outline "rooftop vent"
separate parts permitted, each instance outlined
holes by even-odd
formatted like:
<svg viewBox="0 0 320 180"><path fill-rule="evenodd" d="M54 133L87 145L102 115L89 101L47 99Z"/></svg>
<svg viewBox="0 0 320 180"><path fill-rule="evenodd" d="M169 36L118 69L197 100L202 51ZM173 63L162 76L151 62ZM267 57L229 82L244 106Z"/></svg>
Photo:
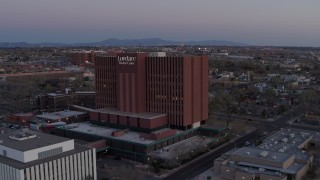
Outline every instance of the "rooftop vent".
<svg viewBox="0 0 320 180"><path fill-rule="evenodd" d="M262 151L259 155L262 157L267 157L268 155L268 151Z"/></svg>
<svg viewBox="0 0 320 180"><path fill-rule="evenodd" d="M251 155L250 154L249 150L248 152L246 152L247 155Z"/></svg>
<svg viewBox="0 0 320 180"><path fill-rule="evenodd" d="M33 134L25 132L20 132L22 133L11 135L13 136L9 136L10 139L15 139L13 140L21 141L34 138L37 137L35 134Z"/></svg>
<svg viewBox="0 0 320 180"><path fill-rule="evenodd" d="M285 152L285 149L282 148L277 151L279 152L283 152L281 153Z"/></svg>
<svg viewBox="0 0 320 180"><path fill-rule="evenodd" d="M263 172L267 169L262 168L259 168L259 172Z"/></svg>
<svg viewBox="0 0 320 180"><path fill-rule="evenodd" d="M290 136L290 138L294 138L295 136L296 135L292 133L288 136Z"/></svg>
<svg viewBox="0 0 320 180"><path fill-rule="evenodd" d="M273 157L272 155L272 159L277 159L277 156L274 155Z"/></svg>

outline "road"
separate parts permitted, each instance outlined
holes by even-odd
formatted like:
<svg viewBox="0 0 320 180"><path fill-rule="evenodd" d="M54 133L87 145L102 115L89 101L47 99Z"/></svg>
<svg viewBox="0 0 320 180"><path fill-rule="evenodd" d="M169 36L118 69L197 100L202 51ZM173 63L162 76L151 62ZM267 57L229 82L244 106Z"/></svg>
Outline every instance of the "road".
<svg viewBox="0 0 320 180"><path fill-rule="evenodd" d="M202 172L212 167L213 165L214 160L226 152L231 150L232 149L236 146L243 146L243 144L247 141L252 139L252 136L255 136L257 132L255 131L254 131L233 141L230 141L223 145L213 150L186 164L179 168L174 172L168 176L163 179L166 180L181 180L190 179L198 175Z"/></svg>

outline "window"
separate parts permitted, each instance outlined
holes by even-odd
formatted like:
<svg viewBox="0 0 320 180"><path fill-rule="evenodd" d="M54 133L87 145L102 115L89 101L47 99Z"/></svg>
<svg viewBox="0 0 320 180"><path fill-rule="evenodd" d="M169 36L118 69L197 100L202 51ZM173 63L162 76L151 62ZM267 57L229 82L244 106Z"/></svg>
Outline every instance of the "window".
<svg viewBox="0 0 320 180"><path fill-rule="evenodd" d="M40 159L56 155L62 153L62 147L58 147L60 148L57 148L45 151L38 153L38 159Z"/></svg>

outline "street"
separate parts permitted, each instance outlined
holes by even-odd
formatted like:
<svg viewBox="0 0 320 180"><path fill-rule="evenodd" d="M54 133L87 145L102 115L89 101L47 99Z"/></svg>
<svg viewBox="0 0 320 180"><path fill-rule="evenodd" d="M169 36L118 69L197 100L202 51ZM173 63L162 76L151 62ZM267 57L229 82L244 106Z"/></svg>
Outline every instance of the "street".
<svg viewBox="0 0 320 180"><path fill-rule="evenodd" d="M236 146L243 146L243 144L247 141L252 139L252 136L255 136L257 132L255 131L249 133L244 136L240 137L233 141L234 140L232 140L221 146L213 150L184 165L168 176L163 179L168 180L179 180L190 179L196 176L207 169L212 167L213 165L214 160L226 152L231 150L232 149Z"/></svg>

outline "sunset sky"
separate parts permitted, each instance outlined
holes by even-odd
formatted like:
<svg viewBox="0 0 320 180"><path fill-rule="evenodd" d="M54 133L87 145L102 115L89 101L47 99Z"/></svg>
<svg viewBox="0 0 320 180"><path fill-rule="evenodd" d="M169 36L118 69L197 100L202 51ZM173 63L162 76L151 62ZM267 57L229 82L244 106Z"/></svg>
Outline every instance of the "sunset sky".
<svg viewBox="0 0 320 180"><path fill-rule="evenodd" d="M100 41L109 38L131 39L140 38L158 38L183 41L194 40L226 40L240 42L255 45L278 45L301 46L320 46L320 0L213 0L0 0L0 42L19 42L23 41L32 43L39 42L62 42L67 43Z"/></svg>

